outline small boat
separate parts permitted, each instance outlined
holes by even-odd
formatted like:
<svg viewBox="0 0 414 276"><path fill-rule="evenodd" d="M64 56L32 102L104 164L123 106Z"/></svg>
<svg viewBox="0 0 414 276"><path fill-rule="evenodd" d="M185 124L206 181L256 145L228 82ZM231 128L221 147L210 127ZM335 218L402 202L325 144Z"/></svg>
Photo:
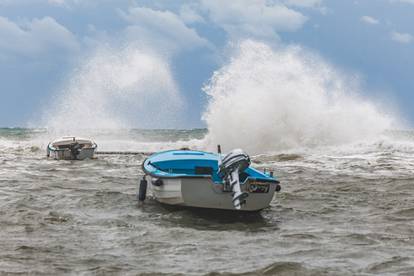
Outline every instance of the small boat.
<svg viewBox="0 0 414 276"><path fill-rule="evenodd" d="M270 173L261 172L251 167L249 156L239 149L237 149L224 156L220 152L216 153L188 150L173 150L156 153L148 157L142 164L145 175L141 182L138 196L140 201L145 200L147 185L146 175L150 178L149 184L153 197L158 201L165 204L193 207L249 211L258 211L268 207L276 191L280 191L279 181Z"/></svg>
<svg viewBox="0 0 414 276"><path fill-rule="evenodd" d="M49 143L47 147L47 157L48 157L60 160L81 160L94 157L94 154L97 147L96 143L89 139L82 138L78 138L70 136L71 137L63 137Z"/></svg>

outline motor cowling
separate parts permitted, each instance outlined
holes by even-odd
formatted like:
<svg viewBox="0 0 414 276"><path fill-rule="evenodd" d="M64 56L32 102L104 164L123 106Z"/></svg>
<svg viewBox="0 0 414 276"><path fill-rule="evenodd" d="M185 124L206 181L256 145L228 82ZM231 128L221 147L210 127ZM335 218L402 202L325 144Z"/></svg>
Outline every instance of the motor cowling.
<svg viewBox="0 0 414 276"><path fill-rule="evenodd" d="M250 162L250 158L243 150L239 149L235 149L226 155L221 161L219 165L219 175L224 178L229 175L234 171L237 170L241 172L243 171L250 166L251 160Z"/></svg>
<svg viewBox="0 0 414 276"><path fill-rule="evenodd" d="M79 159L77 158L79 154L81 151L82 146L79 143L75 142L76 143L72 143L70 146L71 156L72 154L73 159Z"/></svg>

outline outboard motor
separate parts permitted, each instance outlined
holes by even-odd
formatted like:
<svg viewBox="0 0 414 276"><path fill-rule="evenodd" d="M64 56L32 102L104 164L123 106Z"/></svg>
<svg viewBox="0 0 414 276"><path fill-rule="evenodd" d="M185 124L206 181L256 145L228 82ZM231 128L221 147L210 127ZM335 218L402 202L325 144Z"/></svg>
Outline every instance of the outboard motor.
<svg viewBox="0 0 414 276"><path fill-rule="evenodd" d="M70 145L70 149L71 153L73 159L78 159L77 157L81 151L81 145L79 143L75 142Z"/></svg>
<svg viewBox="0 0 414 276"><path fill-rule="evenodd" d="M244 153L241 149L235 149L229 153L223 158L219 164L219 169L218 173L226 182L230 184L230 189L233 193L233 204L236 209L241 209L241 206L246 203L245 199L249 194L241 191L241 187L239 178L239 174L249 167L250 163L250 159L248 155Z"/></svg>

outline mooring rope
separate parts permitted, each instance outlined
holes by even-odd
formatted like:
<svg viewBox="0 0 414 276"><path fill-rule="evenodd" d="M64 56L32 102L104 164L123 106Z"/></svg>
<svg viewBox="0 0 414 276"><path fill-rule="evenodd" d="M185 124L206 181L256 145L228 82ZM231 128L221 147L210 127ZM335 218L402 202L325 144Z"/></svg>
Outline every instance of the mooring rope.
<svg viewBox="0 0 414 276"><path fill-rule="evenodd" d="M95 154L102 155L150 155L153 153L151 152L133 151L96 151Z"/></svg>

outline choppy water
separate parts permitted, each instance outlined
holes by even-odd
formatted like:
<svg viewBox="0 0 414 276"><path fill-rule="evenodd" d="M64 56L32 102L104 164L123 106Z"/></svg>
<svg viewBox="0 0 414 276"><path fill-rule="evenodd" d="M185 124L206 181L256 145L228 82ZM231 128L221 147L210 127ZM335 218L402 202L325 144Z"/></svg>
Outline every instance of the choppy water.
<svg viewBox="0 0 414 276"><path fill-rule="evenodd" d="M136 199L138 180L142 173L140 166L145 155L99 155L97 160L77 161L56 161L46 159L44 149L50 137L44 130L12 129L0 129L0 274L110 274L135 275L139 274L228 275L238 274L279 275L414 275L414 136L412 132L391 132L375 141L336 146L307 148L253 155L254 167L274 169L282 184L282 192L276 195L269 208L253 215L238 215L220 212L166 208L150 199L142 206L138 206ZM148 151L185 146L202 148L205 130L179 131L175 130L153 131L136 130L120 132L103 131L93 134L101 150L137 150Z"/></svg>

